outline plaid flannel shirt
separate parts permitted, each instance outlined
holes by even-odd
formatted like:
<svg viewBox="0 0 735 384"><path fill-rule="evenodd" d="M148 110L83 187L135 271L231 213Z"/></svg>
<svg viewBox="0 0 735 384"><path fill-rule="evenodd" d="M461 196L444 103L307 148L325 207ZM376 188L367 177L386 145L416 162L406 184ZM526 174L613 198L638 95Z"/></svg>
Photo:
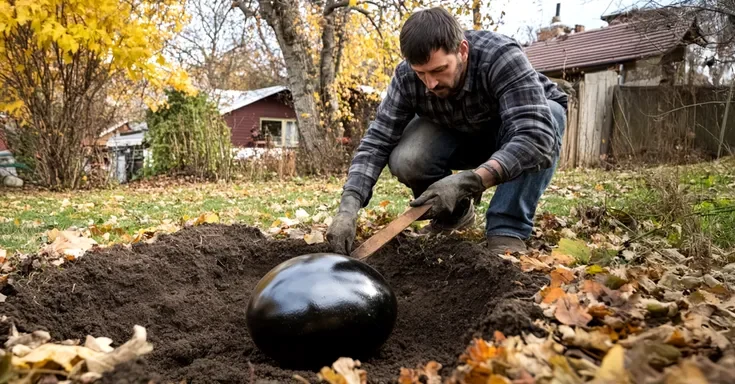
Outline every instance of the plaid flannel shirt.
<svg viewBox="0 0 735 384"><path fill-rule="evenodd" d="M488 121L499 118L501 122L498 134L498 149L490 158L498 161L504 172L504 180L511 180L527 170L535 170L551 167L558 143L547 99L553 100L567 108L567 97L548 78L533 69L521 46L514 39L489 31L466 31L465 35L470 47L467 73L463 87L455 96L443 99L432 94L405 61L399 64L389 85L385 97L377 109L376 117L361 140L351 164L344 190L355 192L364 206L369 203L374 185L388 161L391 152L398 143L405 127L417 115L429 118L448 129L471 133L494 128Z"/></svg>

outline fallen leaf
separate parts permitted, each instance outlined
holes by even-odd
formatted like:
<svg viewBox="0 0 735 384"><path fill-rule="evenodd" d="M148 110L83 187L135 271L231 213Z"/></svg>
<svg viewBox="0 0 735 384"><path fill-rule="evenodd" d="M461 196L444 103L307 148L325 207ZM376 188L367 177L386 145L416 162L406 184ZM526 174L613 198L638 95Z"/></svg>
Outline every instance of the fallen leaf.
<svg viewBox="0 0 735 384"><path fill-rule="evenodd" d="M587 267L585 270L586 274L593 275L605 272L604 268L602 266L598 265L594 265Z"/></svg>
<svg viewBox="0 0 735 384"><path fill-rule="evenodd" d="M592 316L588 314L586 310L581 307L577 298L576 295L566 295L566 296L557 301L557 307L554 313L555 318L563 324L583 326L592 320Z"/></svg>
<svg viewBox="0 0 735 384"><path fill-rule="evenodd" d="M684 360L674 369L670 371L666 378L665 384L708 384L709 382L705 376L696 364L690 360Z"/></svg>
<svg viewBox="0 0 735 384"><path fill-rule="evenodd" d="M68 231L60 231L56 236L52 243L46 246L42 251L54 258L69 256L76 258L80 257L88 250L97 245L96 241L87 237L83 237L79 231Z"/></svg>
<svg viewBox="0 0 735 384"><path fill-rule="evenodd" d="M295 217L297 220L304 221L310 217L309 213L302 208L299 208L295 213Z"/></svg>
<svg viewBox="0 0 735 384"><path fill-rule="evenodd" d="M323 233L320 231L312 230L312 232L304 235L304 239L306 243L310 245L323 243L325 240Z"/></svg>
<svg viewBox="0 0 735 384"><path fill-rule="evenodd" d="M113 370L116 365L129 361L152 351L154 347L147 340L147 332L145 328L135 324L132 338L121 346L108 353L100 354L95 354L89 357L85 358L88 371L102 374Z"/></svg>
<svg viewBox="0 0 735 384"><path fill-rule="evenodd" d="M465 362L471 365L479 365L484 363L488 360L497 357L499 352L498 348L479 338L475 338L469 347L468 346L464 354L461 355L460 359Z"/></svg>
<svg viewBox="0 0 735 384"><path fill-rule="evenodd" d="M563 334L563 340L570 345L576 346L581 348L590 349L596 349L603 352L607 352L614 345L609 334L599 329L593 329L592 331L588 332L579 327L573 329L565 324L559 327ZM562 327L566 327L563 330Z"/></svg>
<svg viewBox="0 0 735 384"><path fill-rule="evenodd" d="M591 280L585 280L581 289L583 293L586 293L597 301L605 292L605 287L597 281Z"/></svg>
<svg viewBox="0 0 735 384"><path fill-rule="evenodd" d="M625 369L625 351L623 347L616 343L608 352L603 359L600 367L596 373L592 383L598 384L607 383L627 383L631 381Z"/></svg>
<svg viewBox="0 0 735 384"><path fill-rule="evenodd" d="M521 269L525 272L529 272L535 270L542 271L546 271L551 268L546 264L537 259L523 255L520 256Z"/></svg>
<svg viewBox="0 0 735 384"><path fill-rule="evenodd" d="M385 207L390 204L390 201L388 200L384 200L379 203L379 206L384 207Z"/></svg>
<svg viewBox="0 0 735 384"><path fill-rule="evenodd" d="M323 367L318 374L319 379L327 381L331 384L367 384L367 371L358 368L360 364L359 360L354 360L350 358L342 357L337 360L332 364L332 368L327 367Z"/></svg>
<svg viewBox="0 0 735 384"><path fill-rule="evenodd" d="M400 370L399 384L441 384L441 377L438 372L442 368L441 364L435 361L431 361L425 365L427 366L410 369L402 367Z"/></svg>
<svg viewBox="0 0 735 384"><path fill-rule="evenodd" d="M543 298L542 303L551 304L558 300L566 295L565 291L561 288L557 287L550 287L543 290L541 294Z"/></svg>
<svg viewBox="0 0 735 384"><path fill-rule="evenodd" d="M4 263L6 260L7 256L7 252L5 249L1 248L0 249L0 263Z"/></svg>
<svg viewBox="0 0 735 384"><path fill-rule="evenodd" d="M568 284L575 280L575 275L573 271L562 267L558 267L550 273L551 281L551 287L560 287L564 284Z"/></svg>
<svg viewBox="0 0 735 384"><path fill-rule="evenodd" d="M103 337L95 338L90 335L88 335L85 341L84 346L98 352L105 352L103 353L111 352L115 349L109 345L112 345L113 340L109 338Z"/></svg>
<svg viewBox="0 0 735 384"><path fill-rule="evenodd" d="M558 244L558 248L552 249L552 255L557 254L570 256L578 263L583 264L587 264L591 257L591 251L588 245L583 240L575 240L566 238L562 238Z"/></svg>

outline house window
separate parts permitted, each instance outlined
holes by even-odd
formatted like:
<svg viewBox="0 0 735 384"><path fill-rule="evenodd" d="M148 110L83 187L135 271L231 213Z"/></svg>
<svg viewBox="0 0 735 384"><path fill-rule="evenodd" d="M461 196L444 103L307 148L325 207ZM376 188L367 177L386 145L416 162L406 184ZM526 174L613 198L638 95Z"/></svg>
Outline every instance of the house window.
<svg viewBox="0 0 735 384"><path fill-rule="evenodd" d="M298 146L298 131L297 129L296 120L290 119L282 119L264 118L260 121L261 125L260 130L265 139L271 142L274 146L281 147L294 147Z"/></svg>

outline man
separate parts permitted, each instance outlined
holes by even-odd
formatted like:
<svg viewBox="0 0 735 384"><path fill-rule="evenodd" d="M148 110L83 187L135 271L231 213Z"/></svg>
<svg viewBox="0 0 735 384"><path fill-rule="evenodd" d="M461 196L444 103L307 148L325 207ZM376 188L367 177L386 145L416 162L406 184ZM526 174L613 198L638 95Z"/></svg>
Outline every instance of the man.
<svg viewBox="0 0 735 384"><path fill-rule="evenodd" d="M386 164L394 176L413 191L414 199L410 206L433 205L421 219L432 219L427 231L434 233L461 229L474 224L474 206L487 188L498 186L486 214L486 237L491 253L526 251L525 240L530 236L538 201L553 176L566 123L567 96L545 77L533 69L519 44L510 38L488 31L464 31L454 17L441 7L415 12L405 23L400 32L400 46L404 60L397 67L375 118L358 147L350 168L338 211L326 235L335 253L347 254L351 251L355 236L357 213L370 202L374 185Z"/></svg>

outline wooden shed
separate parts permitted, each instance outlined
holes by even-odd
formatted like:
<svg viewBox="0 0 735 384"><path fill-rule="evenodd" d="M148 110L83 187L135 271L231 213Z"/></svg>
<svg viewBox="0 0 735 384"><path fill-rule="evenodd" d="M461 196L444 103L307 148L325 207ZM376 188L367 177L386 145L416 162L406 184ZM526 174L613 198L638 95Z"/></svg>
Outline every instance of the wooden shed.
<svg viewBox="0 0 735 384"><path fill-rule="evenodd" d="M567 126L560 163L561 167L594 166L604 160L608 151L612 134L613 104L613 92L615 87L621 85L647 86L678 83L684 76L687 46L700 41L698 30L691 24L684 21L678 23L629 17L626 13L624 18L618 19L615 15L603 17L610 24L603 28L587 30L580 26L573 28L564 28L556 17L556 24L543 30L544 34L539 34L539 40L526 47L525 52L535 69L556 81L572 85L575 95L570 99Z"/></svg>

